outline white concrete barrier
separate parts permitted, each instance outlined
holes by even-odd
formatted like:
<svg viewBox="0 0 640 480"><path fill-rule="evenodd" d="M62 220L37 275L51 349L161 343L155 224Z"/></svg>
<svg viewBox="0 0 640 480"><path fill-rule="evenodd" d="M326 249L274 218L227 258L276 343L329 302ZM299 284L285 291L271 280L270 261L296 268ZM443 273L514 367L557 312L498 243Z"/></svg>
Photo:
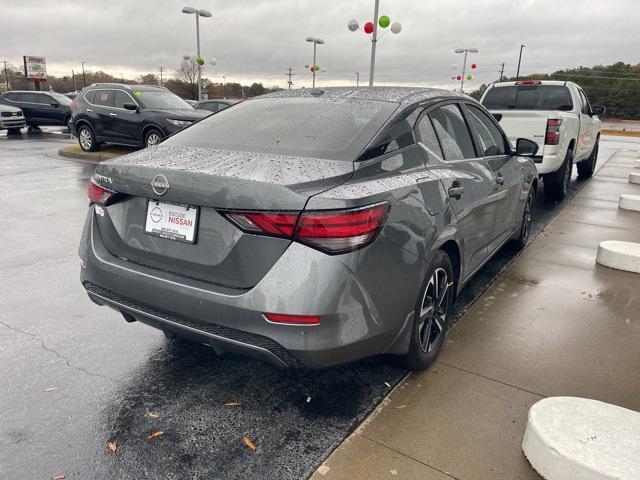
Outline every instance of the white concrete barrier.
<svg viewBox="0 0 640 480"><path fill-rule="evenodd" d="M640 195L636 195L622 194L619 200L619 208L622 209L636 211L640 211Z"/></svg>
<svg viewBox="0 0 640 480"><path fill-rule="evenodd" d="M635 168L640 168L640 160L636 160L635 163Z"/></svg>
<svg viewBox="0 0 640 480"><path fill-rule="evenodd" d="M636 273L640 273L640 243L617 241L602 241L598 246L596 261L598 264L612 268Z"/></svg>
<svg viewBox="0 0 640 480"><path fill-rule="evenodd" d="M629 180L627 180L631 183L638 184L640 184L640 173L635 172L631 172L629 175Z"/></svg>
<svg viewBox="0 0 640 480"><path fill-rule="evenodd" d="M593 400L569 397L551 397L538 402L531 407L522 446L523 452L535 470L546 480L636 480L640 478L640 413L620 407Z"/></svg>

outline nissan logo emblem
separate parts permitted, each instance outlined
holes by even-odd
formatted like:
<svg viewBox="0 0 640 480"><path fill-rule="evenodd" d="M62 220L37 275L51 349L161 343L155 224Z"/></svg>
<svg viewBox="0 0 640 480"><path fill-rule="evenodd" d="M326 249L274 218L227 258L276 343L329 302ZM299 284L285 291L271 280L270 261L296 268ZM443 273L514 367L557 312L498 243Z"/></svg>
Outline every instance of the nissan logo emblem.
<svg viewBox="0 0 640 480"><path fill-rule="evenodd" d="M154 192L160 196L164 195L169 189L170 185L165 175L161 174L157 174L154 178L150 183Z"/></svg>

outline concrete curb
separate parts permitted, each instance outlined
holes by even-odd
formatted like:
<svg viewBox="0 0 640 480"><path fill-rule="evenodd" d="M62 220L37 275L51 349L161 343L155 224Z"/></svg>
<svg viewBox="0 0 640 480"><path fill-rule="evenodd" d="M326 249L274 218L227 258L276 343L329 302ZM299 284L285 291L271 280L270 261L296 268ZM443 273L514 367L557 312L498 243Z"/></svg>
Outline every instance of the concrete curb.
<svg viewBox="0 0 640 480"><path fill-rule="evenodd" d="M640 160L636 160L634 166L636 168L640 168Z"/></svg>
<svg viewBox="0 0 640 480"><path fill-rule="evenodd" d="M66 146L59 149L57 153L63 157L87 161L95 163L115 158L131 152L128 151L115 151L112 149L107 149L95 152L84 152L80 150L74 145L72 146Z"/></svg>
<svg viewBox="0 0 640 480"><path fill-rule="evenodd" d="M570 479L593 480L630 480L640 478L640 413L594 400L569 397L551 397L537 402L530 408L527 425L522 445L522 450L534 469L546 480L565 480Z"/></svg>
<svg viewBox="0 0 640 480"><path fill-rule="evenodd" d="M640 184L640 173L634 172L630 172L629 177L629 183L638 184Z"/></svg>
<svg viewBox="0 0 640 480"><path fill-rule="evenodd" d="M640 244L636 243L619 241L603 241L598 246L596 261L598 264L615 269L636 273L640 273Z"/></svg>
<svg viewBox="0 0 640 480"><path fill-rule="evenodd" d="M620 196L619 203L618 207L621 209L633 211L640 211L640 195L634 195L624 194Z"/></svg>

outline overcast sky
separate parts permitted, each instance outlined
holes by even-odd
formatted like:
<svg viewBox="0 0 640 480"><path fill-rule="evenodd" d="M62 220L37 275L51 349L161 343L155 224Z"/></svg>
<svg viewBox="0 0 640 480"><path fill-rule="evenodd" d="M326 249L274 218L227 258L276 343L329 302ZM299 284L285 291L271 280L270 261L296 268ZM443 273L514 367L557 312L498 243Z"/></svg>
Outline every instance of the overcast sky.
<svg viewBox="0 0 640 480"><path fill-rule="evenodd" d="M353 34L347 28L348 21L355 18L362 26L373 17L374 0L192 0L79 0L0 0L0 58L19 66L23 55L46 55L49 74L70 75L72 67L78 73L82 59L87 61L85 68L132 78L142 73L155 73L160 65L172 74L183 55L195 53L195 16L180 13L184 5L210 10L214 17L201 19L201 47L203 59L217 58L217 66L206 68L205 75L218 82L224 74L228 81L261 82L268 86L286 86L285 68L293 67L295 87L310 86L311 75L303 66L312 62L312 46L304 41L308 34L323 38L327 44L318 47L318 64L327 70L318 77L318 85L355 84L355 72L361 72L361 83L368 79L371 42L361 29ZM402 24L403 30L398 36L388 32L378 42L376 84L421 85L452 87L457 83L450 78L461 71L462 56L454 53L455 48L477 48L480 52L471 57L479 67L469 89L497 79L501 63L505 61L505 75L515 75L520 44L525 44L522 73L549 72L561 68L619 62L640 63L640 1L632 0L381 0L381 13Z"/></svg>

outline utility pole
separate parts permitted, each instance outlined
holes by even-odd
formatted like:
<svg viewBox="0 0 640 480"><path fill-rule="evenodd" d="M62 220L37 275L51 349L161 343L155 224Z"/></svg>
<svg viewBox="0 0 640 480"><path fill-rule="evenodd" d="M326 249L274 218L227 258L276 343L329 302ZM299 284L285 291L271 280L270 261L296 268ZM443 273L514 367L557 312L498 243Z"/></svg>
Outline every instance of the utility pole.
<svg viewBox="0 0 640 480"><path fill-rule="evenodd" d="M375 59L377 39L378 26L379 4L379 0L375 0L373 27L374 28L372 36L371 58L370 67L370 71L369 86L372 87L374 82Z"/></svg>
<svg viewBox="0 0 640 480"><path fill-rule="evenodd" d="M76 79L74 70L72 68L72 77L73 81L74 91L77 91Z"/></svg>
<svg viewBox="0 0 640 480"><path fill-rule="evenodd" d="M359 72L355 72L357 84L356 86L359 87L359 79L360 75Z"/></svg>
<svg viewBox="0 0 640 480"><path fill-rule="evenodd" d="M157 69L159 69L160 77L160 86L163 86L163 67L161 66Z"/></svg>
<svg viewBox="0 0 640 480"><path fill-rule="evenodd" d="M290 67L289 67L285 76L288 76L288 88L290 91L293 84L293 83L291 79L292 76L296 74L293 73L293 69Z"/></svg>
<svg viewBox="0 0 640 480"><path fill-rule="evenodd" d="M223 75L222 77L223 81L223 98L226 99L226 76ZM244 98L244 90L243 93L243 100Z"/></svg>
<svg viewBox="0 0 640 480"><path fill-rule="evenodd" d="M9 91L8 71L7 68L7 62L8 61L4 60L4 69L5 77L6 91Z"/></svg>
<svg viewBox="0 0 640 480"><path fill-rule="evenodd" d="M503 80L503 76L504 72L505 63L504 61L501 65L500 77L499 81L501 82Z"/></svg>
<svg viewBox="0 0 640 480"><path fill-rule="evenodd" d="M520 71L522 55L523 50L525 47L525 45L521 45L520 47L520 51L518 63L516 78L516 80L518 80L520 75Z"/></svg>
<svg viewBox="0 0 640 480"><path fill-rule="evenodd" d="M84 61L81 63L82 67L83 81L84 87L86 87L86 77L84 68L84 64L88 62Z"/></svg>

